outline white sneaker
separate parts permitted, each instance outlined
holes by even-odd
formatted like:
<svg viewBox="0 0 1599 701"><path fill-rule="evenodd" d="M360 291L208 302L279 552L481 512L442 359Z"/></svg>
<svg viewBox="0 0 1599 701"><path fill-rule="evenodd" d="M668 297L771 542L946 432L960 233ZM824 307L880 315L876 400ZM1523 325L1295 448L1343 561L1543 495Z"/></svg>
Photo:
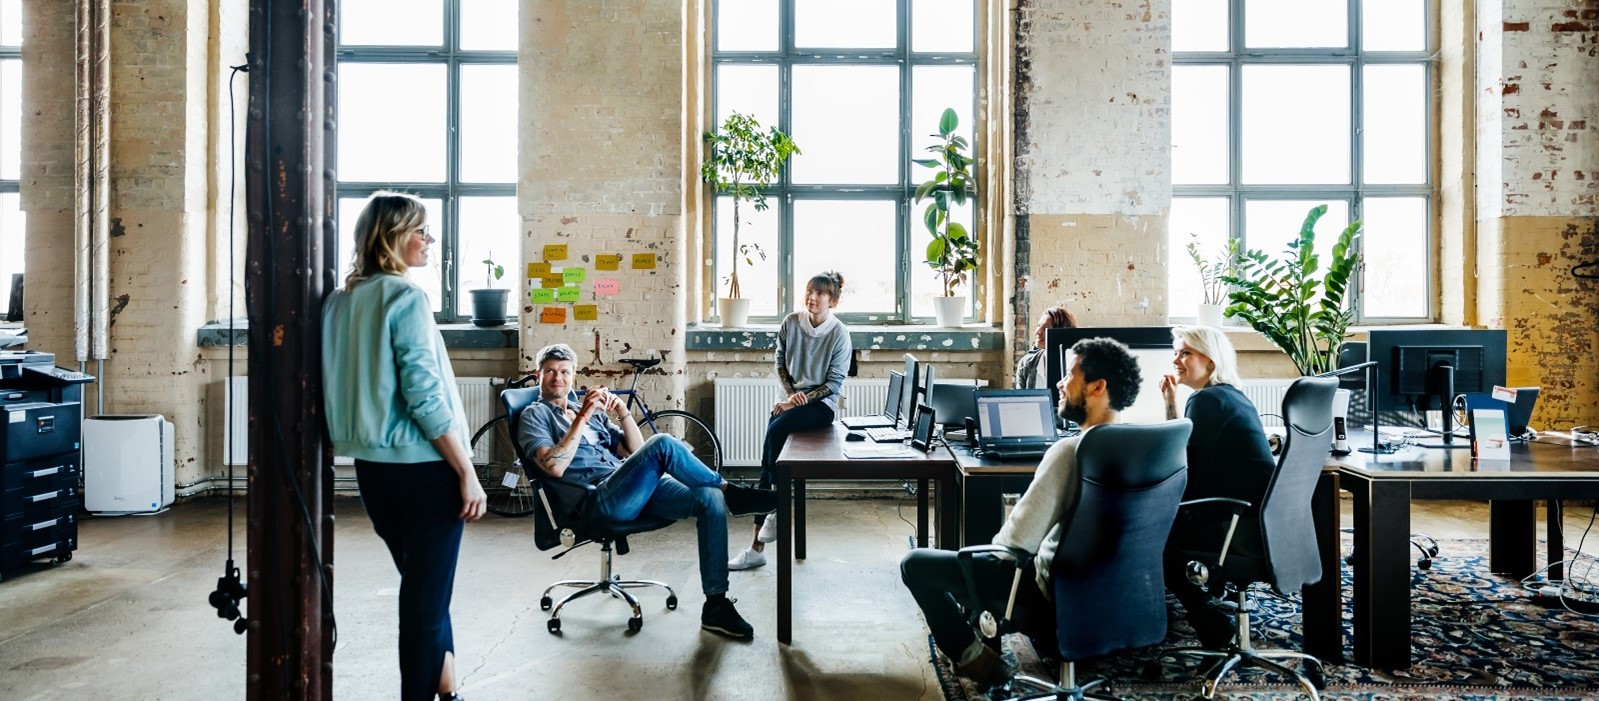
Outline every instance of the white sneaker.
<svg viewBox="0 0 1599 701"><path fill-rule="evenodd" d="M752 548L746 548L732 558L728 562L728 569L735 571L750 569L762 566L766 564L766 558L762 552L757 551Z"/></svg>
<svg viewBox="0 0 1599 701"><path fill-rule="evenodd" d="M777 537L777 533L776 524L778 519L773 515L768 515L758 532L757 537L758 541L764 543L771 543L776 541Z"/></svg>

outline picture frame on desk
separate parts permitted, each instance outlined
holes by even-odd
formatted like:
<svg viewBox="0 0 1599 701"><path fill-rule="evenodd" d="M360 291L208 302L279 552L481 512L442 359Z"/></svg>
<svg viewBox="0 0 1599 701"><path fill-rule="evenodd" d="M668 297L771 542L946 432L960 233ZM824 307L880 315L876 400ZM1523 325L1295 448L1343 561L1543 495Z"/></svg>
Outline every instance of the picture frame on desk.
<svg viewBox="0 0 1599 701"><path fill-rule="evenodd" d="M930 453L934 444L933 438L934 428L936 424L936 414L934 409L926 404L919 404L917 408L917 416L909 446L924 453Z"/></svg>

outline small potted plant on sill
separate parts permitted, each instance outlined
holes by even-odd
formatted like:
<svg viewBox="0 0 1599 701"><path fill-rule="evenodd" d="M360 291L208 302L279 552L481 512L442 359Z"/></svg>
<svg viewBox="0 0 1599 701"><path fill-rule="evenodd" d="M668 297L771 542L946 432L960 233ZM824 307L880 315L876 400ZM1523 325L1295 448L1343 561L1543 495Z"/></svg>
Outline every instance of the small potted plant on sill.
<svg viewBox="0 0 1599 701"><path fill-rule="evenodd" d="M959 124L956 112L951 107L942 113L939 124L938 143L926 148L937 157L914 161L919 165L934 169L933 177L920 185L915 192L915 202L932 199L924 213L924 224L932 237L925 250L925 261L935 272L941 283L942 296L933 299L938 326L952 327L961 325L968 307L967 297L955 295L956 288L968 282L968 274L980 264L978 241L962 225L952 220L950 214L951 207L964 205L969 197L975 196L975 188L970 170L973 160L963 152L970 144L955 132Z"/></svg>
<svg viewBox="0 0 1599 701"><path fill-rule="evenodd" d="M1184 247L1200 275L1201 281L1202 298L1198 308L1198 324L1206 326L1220 327L1223 322L1223 314L1228 290L1224 277L1237 275L1238 239L1230 237L1216 260L1206 260L1199 251L1197 234L1190 233L1190 242Z"/></svg>
<svg viewBox="0 0 1599 701"><path fill-rule="evenodd" d="M482 262L486 267L486 287L470 290L473 304L472 324L481 327L490 327L504 325L508 320L506 314L509 290L494 287L495 282L503 277L504 267L494 262L491 252Z"/></svg>
<svg viewBox="0 0 1599 701"><path fill-rule="evenodd" d="M703 134L709 153L701 169L702 180L711 185L715 194L729 195L733 203L733 228L730 254L731 268L726 278L728 296L718 299L717 310L723 327L741 327L747 324L749 300L742 298L738 275L739 261L753 266L756 255L764 261L765 253L757 244L740 242L741 203L748 201L759 212L769 208L762 190L778 179L784 162L792 155L802 153L790 137L774 127L765 131L753 116L732 112L719 129Z"/></svg>

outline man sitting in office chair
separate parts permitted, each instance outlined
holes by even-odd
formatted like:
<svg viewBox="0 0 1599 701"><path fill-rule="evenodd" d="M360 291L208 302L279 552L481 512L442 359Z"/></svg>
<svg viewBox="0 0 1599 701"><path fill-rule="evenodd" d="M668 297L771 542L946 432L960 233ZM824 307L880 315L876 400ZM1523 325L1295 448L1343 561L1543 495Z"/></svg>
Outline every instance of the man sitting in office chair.
<svg viewBox="0 0 1599 701"><path fill-rule="evenodd" d="M1076 505L1076 448L1082 435L1057 441L1043 456L1031 484L1012 511L992 543L1037 553L1031 561L1022 563L1020 571L1038 585L1019 587L1012 616L1035 641L1035 649L1054 651L1053 639L1054 617L1048 573L1060 536L1058 524L1066 521ZM956 663L956 672L990 688L1010 678L999 652L985 645L964 617L960 606L967 588L954 551L921 548L907 554L901 564L902 578L920 607L939 648ZM1094 426L1118 422L1119 412L1135 402L1141 378L1138 365L1126 346L1106 337L1080 340L1071 348L1074 355L1069 374L1058 383L1061 417L1081 424L1084 435ZM987 610L1004 610L1011 589L1013 568L993 560L977 560L975 587ZM1026 621L1044 622L1036 631L1027 630Z"/></svg>
<svg viewBox="0 0 1599 701"><path fill-rule="evenodd" d="M544 347L537 355L540 399L522 412L515 431L524 455L531 456L538 468L553 477L596 484L595 515L606 520L627 521L646 515L675 521L693 516L697 522L700 574L706 599L702 616L702 629L737 639L752 639L754 628L741 617L726 594L728 588L727 549L727 516L772 512L778 507L776 492L732 485L697 459L682 441L661 433L645 441L624 402L603 386L589 387L580 404L566 400L573 387L575 354L565 343Z"/></svg>

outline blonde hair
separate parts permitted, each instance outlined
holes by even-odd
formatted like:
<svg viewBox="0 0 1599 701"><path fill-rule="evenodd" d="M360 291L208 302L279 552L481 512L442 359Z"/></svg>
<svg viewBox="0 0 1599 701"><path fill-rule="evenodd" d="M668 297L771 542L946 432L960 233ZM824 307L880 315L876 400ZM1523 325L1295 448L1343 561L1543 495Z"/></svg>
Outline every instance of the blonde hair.
<svg viewBox="0 0 1599 701"><path fill-rule="evenodd" d="M1185 345L1206 356L1211 360L1213 365L1209 379L1208 386L1222 384L1236 386L1242 385L1242 380L1238 372L1237 355L1234 347L1224 333L1215 327L1203 326L1174 326L1172 330L1174 350L1180 350Z"/></svg>
<svg viewBox="0 0 1599 701"><path fill-rule="evenodd" d="M372 195L357 218L354 229L355 243L350 272L345 279L345 289L349 290L362 281L383 273L404 275L410 267L404 261L404 249L410 235L426 223L426 210L421 200L415 196L389 191L379 191Z"/></svg>

